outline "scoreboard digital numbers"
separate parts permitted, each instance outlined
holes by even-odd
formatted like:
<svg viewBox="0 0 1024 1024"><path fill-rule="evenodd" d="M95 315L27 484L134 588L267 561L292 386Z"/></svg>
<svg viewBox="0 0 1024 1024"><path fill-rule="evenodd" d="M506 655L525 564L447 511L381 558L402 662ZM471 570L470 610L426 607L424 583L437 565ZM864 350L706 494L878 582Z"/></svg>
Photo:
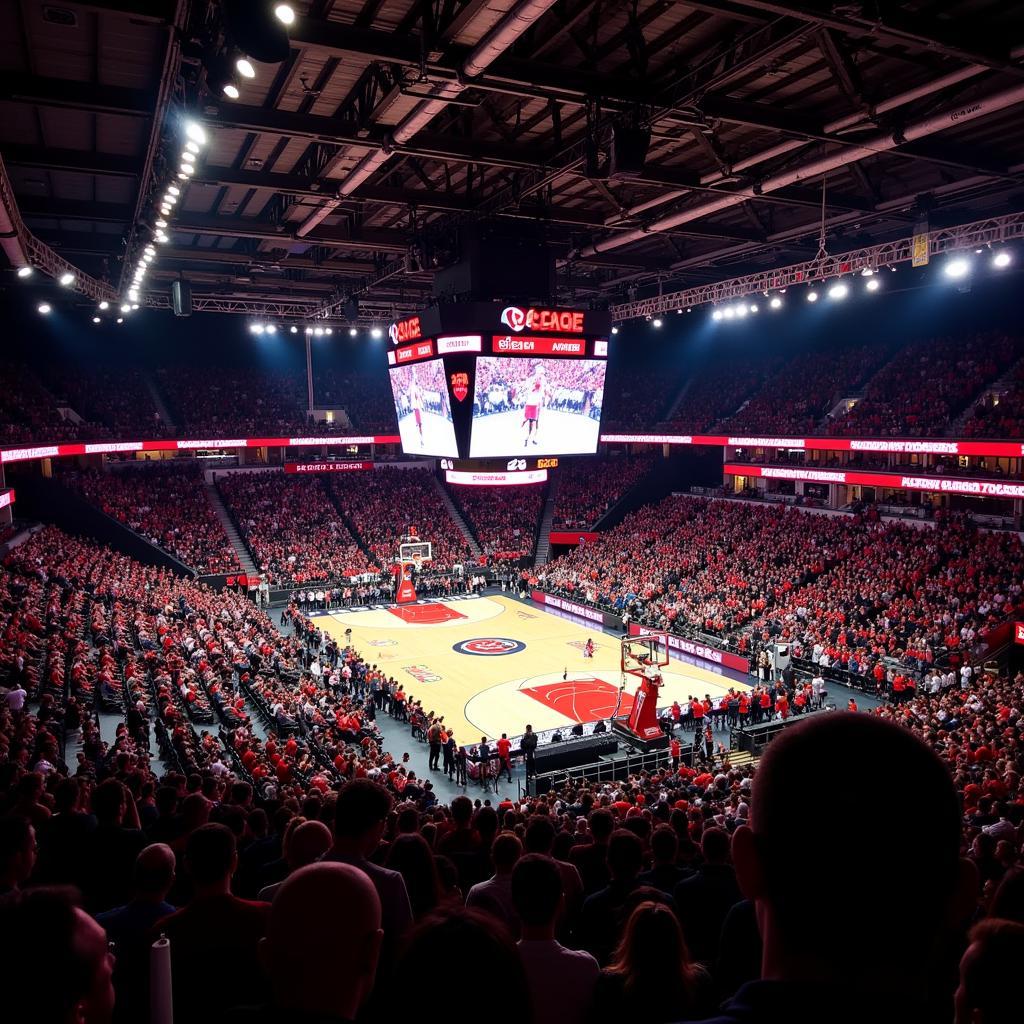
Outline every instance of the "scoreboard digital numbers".
<svg viewBox="0 0 1024 1024"><path fill-rule="evenodd" d="M611 317L606 311L522 307L492 303L465 303L437 306L390 325L387 358L403 451L413 455L436 455L453 462L447 472L468 473L474 470L454 466L455 459L491 460L514 457L528 462L528 468L474 465L479 472L540 474L557 465L557 456L595 453L598 445L606 376Z"/></svg>

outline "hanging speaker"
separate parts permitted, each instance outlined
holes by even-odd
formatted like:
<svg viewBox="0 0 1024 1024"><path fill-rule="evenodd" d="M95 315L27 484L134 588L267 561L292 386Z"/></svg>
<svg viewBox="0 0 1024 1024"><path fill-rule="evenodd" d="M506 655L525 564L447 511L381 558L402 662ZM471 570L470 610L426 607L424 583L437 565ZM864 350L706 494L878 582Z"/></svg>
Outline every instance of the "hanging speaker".
<svg viewBox="0 0 1024 1024"><path fill-rule="evenodd" d="M183 317L192 315L192 299L190 286L187 281L178 279L171 283L171 304L174 315Z"/></svg>
<svg viewBox="0 0 1024 1024"><path fill-rule="evenodd" d="M635 178L643 173L651 137L650 130L616 125L613 132L609 168L609 178Z"/></svg>

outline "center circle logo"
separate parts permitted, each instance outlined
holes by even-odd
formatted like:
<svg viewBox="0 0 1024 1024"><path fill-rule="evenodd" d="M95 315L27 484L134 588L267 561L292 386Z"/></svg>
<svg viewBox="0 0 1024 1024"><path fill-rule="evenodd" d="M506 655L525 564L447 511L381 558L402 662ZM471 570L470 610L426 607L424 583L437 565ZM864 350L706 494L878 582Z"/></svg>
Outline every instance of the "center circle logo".
<svg viewBox="0 0 1024 1024"><path fill-rule="evenodd" d="M500 656L518 653L526 649L526 644L509 638L493 637L483 637L463 641L453 645L453 651L462 654L481 656Z"/></svg>

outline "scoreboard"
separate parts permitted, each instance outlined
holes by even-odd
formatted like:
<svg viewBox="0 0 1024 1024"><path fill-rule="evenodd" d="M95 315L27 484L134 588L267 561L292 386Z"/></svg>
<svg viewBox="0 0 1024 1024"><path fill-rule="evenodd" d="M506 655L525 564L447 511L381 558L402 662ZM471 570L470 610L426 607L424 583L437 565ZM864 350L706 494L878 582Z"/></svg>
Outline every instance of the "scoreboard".
<svg viewBox="0 0 1024 1024"><path fill-rule="evenodd" d="M517 458L531 462L529 468L489 467L491 473L545 473L552 465L539 465L536 461L571 454L593 454L597 449L604 395L611 319L606 311L525 307L488 303L463 303L434 307L390 325L387 361L403 450L406 454L439 456L448 460ZM478 462L473 468L448 468L452 473L484 473Z"/></svg>

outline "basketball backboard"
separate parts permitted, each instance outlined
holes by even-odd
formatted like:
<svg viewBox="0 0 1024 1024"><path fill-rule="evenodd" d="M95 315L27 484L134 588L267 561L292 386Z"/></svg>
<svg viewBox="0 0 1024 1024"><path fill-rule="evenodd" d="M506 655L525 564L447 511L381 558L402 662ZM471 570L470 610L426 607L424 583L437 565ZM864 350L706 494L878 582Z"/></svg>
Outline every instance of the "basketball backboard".
<svg viewBox="0 0 1024 1024"><path fill-rule="evenodd" d="M669 665L667 632L650 630L641 635L621 637L621 672L639 675L645 674L645 670L657 669Z"/></svg>

